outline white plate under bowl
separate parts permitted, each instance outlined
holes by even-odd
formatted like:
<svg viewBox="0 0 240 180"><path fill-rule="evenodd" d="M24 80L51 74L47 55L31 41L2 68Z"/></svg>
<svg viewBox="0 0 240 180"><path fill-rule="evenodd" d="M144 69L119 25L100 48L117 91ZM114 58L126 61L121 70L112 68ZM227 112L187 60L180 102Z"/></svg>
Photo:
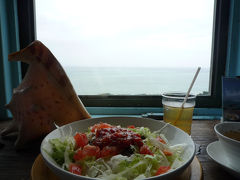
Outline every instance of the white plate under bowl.
<svg viewBox="0 0 240 180"><path fill-rule="evenodd" d="M234 176L238 178L240 178L240 161L239 164L233 164L228 158L225 154L222 147L221 148L221 143L218 141L216 141L211 143L207 146L206 150L211 159L217 163L221 166L223 167L230 173Z"/></svg>
<svg viewBox="0 0 240 180"><path fill-rule="evenodd" d="M72 136L77 132L86 132L89 127L97 123L102 122L108 123L114 125L121 125L122 127L126 127L130 125L134 125L136 127L148 127L152 132L158 130L166 124L162 121L145 118L129 117L103 117L99 118L93 118L79 121L71 123L61 127L65 134L69 134L72 128ZM160 178L163 179L171 179L179 175L189 166L193 159L195 154L195 146L193 141L191 137L186 133L180 129L175 127L176 126L168 125L161 131L166 137L171 145L183 143L187 143L187 146L182 157L183 157L184 161L183 165L179 167L174 170L161 175L152 177L147 179L153 179L155 180ZM83 180L96 179L83 176L76 175L67 171L63 169L58 165L56 163L43 149L49 150L50 146L48 142L49 139L60 138L60 133L58 128L47 135L42 142L41 147L41 153L48 167L57 175L62 179L75 180Z"/></svg>

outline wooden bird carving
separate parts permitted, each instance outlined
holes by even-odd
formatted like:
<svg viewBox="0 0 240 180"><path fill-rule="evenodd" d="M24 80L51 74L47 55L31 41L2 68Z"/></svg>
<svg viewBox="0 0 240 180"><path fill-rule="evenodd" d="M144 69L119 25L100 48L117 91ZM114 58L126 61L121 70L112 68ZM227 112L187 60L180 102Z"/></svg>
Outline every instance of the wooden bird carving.
<svg viewBox="0 0 240 180"><path fill-rule="evenodd" d="M14 146L17 148L22 148L25 144L50 132L55 129L54 122L59 126L75 121L88 118L91 117L78 97L70 81L61 65L47 47L39 41L35 41L27 47L17 52L10 54L8 58L11 61L21 61L29 64L27 72L21 83L17 88L13 90L13 94L11 102L5 107L10 110L13 116L13 120L11 124L1 132L2 137L14 132L18 132L18 136Z"/></svg>

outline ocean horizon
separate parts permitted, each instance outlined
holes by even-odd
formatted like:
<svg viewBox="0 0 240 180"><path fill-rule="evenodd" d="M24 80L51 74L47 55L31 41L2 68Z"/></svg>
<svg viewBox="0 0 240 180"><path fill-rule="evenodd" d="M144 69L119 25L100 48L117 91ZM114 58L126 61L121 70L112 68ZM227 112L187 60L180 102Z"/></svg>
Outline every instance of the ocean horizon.
<svg viewBox="0 0 240 180"><path fill-rule="evenodd" d="M183 92L187 92L189 86L193 78L197 68L169 68L147 67L79 67L63 66L63 67L69 78L74 88L78 95L160 95L165 92L179 91ZM209 82L210 72L209 68L202 68L192 89L191 94L197 95L205 93L209 91Z"/></svg>

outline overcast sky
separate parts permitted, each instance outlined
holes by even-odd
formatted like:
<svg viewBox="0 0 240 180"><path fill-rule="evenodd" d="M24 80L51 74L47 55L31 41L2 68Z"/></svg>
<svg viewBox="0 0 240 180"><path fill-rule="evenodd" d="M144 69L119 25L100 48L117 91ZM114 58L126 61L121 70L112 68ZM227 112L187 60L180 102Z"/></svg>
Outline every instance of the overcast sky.
<svg viewBox="0 0 240 180"><path fill-rule="evenodd" d="M134 67L138 66L143 67L198 67L196 66L206 67L210 66L214 0L132 0L98 0L94 1L90 0L36 0L37 39L41 41L50 49L63 66L127 66Z"/></svg>

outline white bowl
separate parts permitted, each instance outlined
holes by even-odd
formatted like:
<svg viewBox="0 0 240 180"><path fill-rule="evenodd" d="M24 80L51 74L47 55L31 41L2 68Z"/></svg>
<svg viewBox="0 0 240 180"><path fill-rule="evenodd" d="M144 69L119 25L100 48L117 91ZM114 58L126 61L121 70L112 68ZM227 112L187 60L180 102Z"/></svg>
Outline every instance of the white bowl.
<svg viewBox="0 0 240 180"><path fill-rule="evenodd" d="M228 137L224 135L225 132L234 131L240 131L240 122L226 122L222 123L219 123L214 126L214 129L217 135L223 149L227 158L231 161L232 164L240 166L240 141L235 140Z"/></svg>
<svg viewBox="0 0 240 180"><path fill-rule="evenodd" d="M72 129L72 133L79 132L86 132L89 127L97 123L102 122L108 123L114 125L121 125L122 127L126 127L129 125L134 125L137 127L143 127L141 126L147 127L152 131L158 130L166 124L161 121L144 118L130 117L103 117L101 118L94 118L82 120L65 125L61 127L66 134L69 134L70 130L70 126ZM173 178L182 173L189 166L193 159L195 154L195 145L191 137L186 133L180 129L171 125L169 125L164 128L162 132L166 137L171 145L180 144L178 143L183 143L187 144L187 146L182 157L183 157L184 161L183 165L179 167L174 170L161 175L152 177L147 179L157 179L161 176L161 179L166 179ZM60 133L58 129L56 129L46 136L42 142L41 147L41 153L48 167L58 176L62 179L75 180L83 180L96 179L83 176L76 175L65 170L60 167L43 149L48 150L50 147L48 141L50 139L56 138L60 137Z"/></svg>

